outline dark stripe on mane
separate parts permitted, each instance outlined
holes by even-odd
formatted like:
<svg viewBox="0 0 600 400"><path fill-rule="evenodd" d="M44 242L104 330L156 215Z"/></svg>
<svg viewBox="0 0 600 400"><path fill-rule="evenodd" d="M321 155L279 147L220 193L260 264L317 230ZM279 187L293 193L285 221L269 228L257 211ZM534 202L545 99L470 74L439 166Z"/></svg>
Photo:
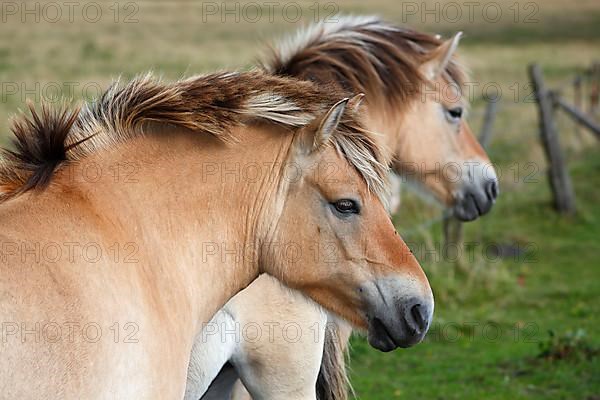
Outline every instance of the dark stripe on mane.
<svg viewBox="0 0 600 400"><path fill-rule="evenodd" d="M198 133L210 134L222 141L232 141L231 133L234 127L261 121L287 127L286 132L292 133L323 114L334 104L345 96L339 91L306 81L275 76L258 71L240 73L220 73L198 76L172 83L163 83L148 75L136 78L122 87L115 83L95 102L86 105L79 111L53 111L44 106L40 117L33 109L31 120L23 116L14 120L15 150L4 150L0 165L0 202L32 189L41 189L48 186L55 171L66 161L77 161L90 154L148 132L153 127L149 124L164 124ZM337 130L329 141L362 176L372 192L383 200L386 190L387 162L385 155L372 134L364 129L356 110L347 109Z"/></svg>
<svg viewBox="0 0 600 400"><path fill-rule="evenodd" d="M336 324L328 323L325 330L324 347L321 365L318 376L316 387L317 400L348 400L348 391L352 391L349 379L347 375L345 361L345 352Z"/></svg>
<svg viewBox="0 0 600 400"><path fill-rule="evenodd" d="M48 185L55 170L61 163L67 160L67 152L69 147L66 143L67 138L78 116L78 110L54 110L44 104L39 115L31 103L28 103L31 114L30 118L25 116L13 120L11 130L14 135L12 142L14 150L5 149L1 150L2 163L0 165L0 173L4 178L0 184L5 195L0 196L0 200L12 196L34 189L43 189Z"/></svg>
<svg viewBox="0 0 600 400"><path fill-rule="evenodd" d="M374 101L374 94L379 94L384 98L401 105L421 92L426 80L419 71L419 67L427 60L429 52L443 43L435 36L387 23L375 17L348 17L340 16L337 23L321 23L314 25L273 47L267 59L260 62L262 68L277 75L294 77L321 83L336 83L342 89L351 93L365 92L369 94L368 101ZM445 72L446 81L462 85L467 76L456 60L452 59Z"/></svg>

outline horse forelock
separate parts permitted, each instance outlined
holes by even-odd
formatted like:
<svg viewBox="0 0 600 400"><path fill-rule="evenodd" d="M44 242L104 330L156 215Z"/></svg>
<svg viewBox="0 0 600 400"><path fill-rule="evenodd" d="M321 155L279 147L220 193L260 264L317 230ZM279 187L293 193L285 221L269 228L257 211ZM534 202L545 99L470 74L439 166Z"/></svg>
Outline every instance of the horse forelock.
<svg viewBox="0 0 600 400"><path fill-rule="evenodd" d="M425 86L426 79L418 69L427 59L429 51L443 43L438 37L388 23L374 16L336 16L331 22L323 21L313 24L282 40L273 46L269 55L260 62L262 68L272 73L285 76L292 76L324 83L335 81L340 88L353 93L364 92L369 94L368 102L390 103L402 107L407 101L418 97ZM462 87L468 74L456 58L452 57L445 70L444 78L448 82Z"/></svg>
<svg viewBox="0 0 600 400"><path fill-rule="evenodd" d="M45 105L40 116L32 109L32 119L21 115L14 120L15 150L4 150L0 165L0 201L32 189L44 188L48 185L54 172L67 161L76 161L102 149L144 134L149 128L149 124L162 124L208 134L226 142L239 139L232 136L233 128L258 120L287 127L284 132L293 132L321 115L343 97L338 91L301 80L275 76L258 71L238 73L217 73L197 76L172 83L163 83L149 74L137 77L123 86L116 82L96 101L87 104L80 110L53 111ZM337 131L331 137L332 143L359 172L372 192L383 198L386 190L386 162L372 134L364 129L358 114L348 109Z"/></svg>

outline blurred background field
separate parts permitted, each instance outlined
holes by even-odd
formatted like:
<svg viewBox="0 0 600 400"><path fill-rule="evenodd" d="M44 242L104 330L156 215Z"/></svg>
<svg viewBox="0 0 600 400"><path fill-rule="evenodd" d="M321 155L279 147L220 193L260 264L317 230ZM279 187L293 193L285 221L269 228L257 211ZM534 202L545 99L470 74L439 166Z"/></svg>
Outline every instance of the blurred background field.
<svg viewBox="0 0 600 400"><path fill-rule="evenodd" d="M61 17L43 2L16 2L17 14L3 2L0 47L0 143L8 144L8 117L24 107L27 98L37 103L67 97L75 102L95 96L116 77L128 78L151 69L168 79L220 69L249 69L268 42L317 18L325 18L336 12L379 15L391 21L446 37L460 30L466 33L459 49L463 60L472 70L471 125L477 133L483 119L484 94L493 95L498 87L502 95L489 153L501 172L501 197L490 215L465 226L466 249L459 263L441 260L441 223L422 223L441 216L441 208L405 189L402 208L393 220L428 271L436 297L435 325L424 345L383 355L371 348L360 338L354 338L351 354L352 381L359 399L600 399L600 242L600 155L597 140L583 129L577 136L572 121L561 115L558 121L561 143L566 154L578 202L578 213L572 217L560 217L552 210L545 163L539 142L536 107L531 99L526 67L529 62L539 62L550 85L558 86L600 57L600 4L597 0L495 1L352 1L326 2L299 1L286 8L283 2L252 2L262 6L260 17L244 2L200 2L178 1L98 2L92 7L76 2L71 16L65 3L58 2ZM499 243L521 250L507 257L499 257L488 244ZM24 7L38 12L22 13Z"/></svg>

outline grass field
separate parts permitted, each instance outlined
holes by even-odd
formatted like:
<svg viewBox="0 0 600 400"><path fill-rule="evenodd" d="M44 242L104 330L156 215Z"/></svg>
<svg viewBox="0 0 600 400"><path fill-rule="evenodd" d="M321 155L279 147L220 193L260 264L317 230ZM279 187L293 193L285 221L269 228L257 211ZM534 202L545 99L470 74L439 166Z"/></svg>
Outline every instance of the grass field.
<svg viewBox="0 0 600 400"><path fill-rule="evenodd" d="M571 168L579 202L579 215L571 220L556 216L548 205L548 195L543 178L517 192L503 194L502 199L487 220L469 230L467 238L485 243L521 242L536 245L528 247L528 254L517 259L484 261L474 256L476 262L468 265L465 271L440 263L428 266L436 297L436 311L434 328L424 345L390 354L376 354L361 340L355 340L352 355L353 379L359 398L374 399L594 399L600 394L599 319L598 284L600 272L597 258L600 212L598 205L600 177L600 159L596 148L580 155ZM545 351L565 352L564 358L541 357ZM559 343L550 341L549 330L566 340ZM581 339L564 337L577 331L586 332Z"/></svg>
<svg viewBox="0 0 600 400"><path fill-rule="evenodd" d="M39 11L23 15L23 3L16 3L17 12L2 5L0 51L0 143L8 140L8 117L24 106L27 97L39 103L43 97L55 101L62 95L77 100L93 96L117 76L129 77L151 69L168 79L218 69L248 68L264 46L263 42L295 29L318 14L323 18L333 11L374 14L427 31L447 35L462 29L466 34L459 51L480 88L474 91L471 123L477 132L482 121L482 85L494 81L502 90L502 102L489 155L503 173L501 180L502 195L491 215L466 226L469 258L459 266L439 260L440 225L416 229L422 221L439 216L440 207L428 204L407 191L401 211L394 218L400 232L411 242L430 276L436 297L436 312L433 330L423 345L385 355L370 348L361 338L354 338L351 363L353 384L360 399L600 399L600 260L600 149L595 140L584 132L582 140L573 133L573 123L561 116L559 125L578 200L578 214L573 218L558 217L551 209L544 161L537 136L537 118L534 105L526 101L529 91L525 66L532 61L540 62L551 85L560 84L594 60L600 60L600 3L596 0L551 0L534 2L507 0L479 2L470 19L466 2L439 1L397 2L391 0L328 2L299 1L304 16L298 22L291 8L284 14L282 3L270 14L264 2L260 19L249 10L237 23L234 15L223 16L223 3L180 1L101 2L101 15L77 2L71 19L66 4L60 2L62 17L38 3ZM521 246L525 253L513 258L486 257L484 249L490 242ZM455 19L451 4L459 4L463 17ZM494 9L501 9L502 15L496 19ZM235 10L235 1L227 4Z"/></svg>

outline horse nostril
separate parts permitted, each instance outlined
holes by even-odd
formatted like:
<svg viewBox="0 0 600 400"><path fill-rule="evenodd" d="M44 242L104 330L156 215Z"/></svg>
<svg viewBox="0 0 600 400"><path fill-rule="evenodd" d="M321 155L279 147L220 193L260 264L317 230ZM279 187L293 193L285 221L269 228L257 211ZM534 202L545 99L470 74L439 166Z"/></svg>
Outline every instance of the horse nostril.
<svg viewBox="0 0 600 400"><path fill-rule="evenodd" d="M428 318L426 315L426 309L420 304L415 304L411 309L411 314L413 318L417 325L420 329L422 331L426 329L428 324Z"/></svg>
<svg viewBox="0 0 600 400"><path fill-rule="evenodd" d="M486 188L486 192L488 196L491 200L495 200L497 198L499 190L498 189L498 183L496 180L492 180L487 183Z"/></svg>

